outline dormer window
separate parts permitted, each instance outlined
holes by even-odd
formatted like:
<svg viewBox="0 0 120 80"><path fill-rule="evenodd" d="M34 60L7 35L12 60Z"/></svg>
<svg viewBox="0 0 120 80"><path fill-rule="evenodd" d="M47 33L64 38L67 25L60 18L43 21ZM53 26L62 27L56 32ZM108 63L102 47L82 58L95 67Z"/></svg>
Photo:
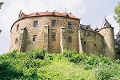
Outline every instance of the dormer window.
<svg viewBox="0 0 120 80"><path fill-rule="evenodd" d="M71 22L68 22L68 29L72 29L72 25Z"/></svg>
<svg viewBox="0 0 120 80"><path fill-rule="evenodd" d="M33 27L37 27L38 25L38 21L34 21L33 23Z"/></svg>

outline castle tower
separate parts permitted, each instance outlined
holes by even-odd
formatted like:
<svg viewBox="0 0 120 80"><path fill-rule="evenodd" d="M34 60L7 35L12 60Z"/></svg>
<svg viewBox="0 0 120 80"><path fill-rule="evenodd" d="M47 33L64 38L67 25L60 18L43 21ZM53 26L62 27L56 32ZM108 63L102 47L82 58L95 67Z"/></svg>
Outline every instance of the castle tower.
<svg viewBox="0 0 120 80"><path fill-rule="evenodd" d="M103 21L102 27L99 31L99 32L103 37L103 54L107 57L111 58L112 59L116 59L115 47L114 38L114 29L111 25L107 20L106 17Z"/></svg>

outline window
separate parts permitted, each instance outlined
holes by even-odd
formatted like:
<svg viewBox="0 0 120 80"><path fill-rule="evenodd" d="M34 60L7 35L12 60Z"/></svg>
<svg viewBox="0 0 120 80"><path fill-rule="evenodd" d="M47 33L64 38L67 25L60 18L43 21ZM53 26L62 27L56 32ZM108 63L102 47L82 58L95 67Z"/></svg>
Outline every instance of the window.
<svg viewBox="0 0 120 80"><path fill-rule="evenodd" d="M86 36L86 32L84 32L84 36Z"/></svg>
<svg viewBox="0 0 120 80"><path fill-rule="evenodd" d="M96 39L96 34L94 34L94 39Z"/></svg>
<svg viewBox="0 0 120 80"><path fill-rule="evenodd" d="M33 41L37 41L37 35L33 35Z"/></svg>
<svg viewBox="0 0 120 80"><path fill-rule="evenodd" d="M90 36L90 32L89 33L88 31L87 36Z"/></svg>
<svg viewBox="0 0 120 80"><path fill-rule="evenodd" d="M38 25L38 21L34 21L33 23L33 27L37 27Z"/></svg>
<svg viewBox="0 0 120 80"><path fill-rule="evenodd" d="M68 36L68 42L72 43L70 42L72 42L72 37Z"/></svg>
<svg viewBox="0 0 120 80"><path fill-rule="evenodd" d="M85 40L84 43L85 44L86 44Z"/></svg>
<svg viewBox="0 0 120 80"><path fill-rule="evenodd" d="M15 44L18 43L18 38L15 39Z"/></svg>
<svg viewBox="0 0 120 80"><path fill-rule="evenodd" d="M94 47L96 47L96 44L94 44Z"/></svg>
<svg viewBox="0 0 120 80"><path fill-rule="evenodd" d="M55 27L56 23L56 20L52 20L52 27Z"/></svg>
<svg viewBox="0 0 120 80"><path fill-rule="evenodd" d="M68 22L68 29L72 29L72 25L71 22Z"/></svg>
<svg viewBox="0 0 120 80"><path fill-rule="evenodd" d="M19 25L18 23L16 30L17 32L19 29Z"/></svg>
<svg viewBox="0 0 120 80"><path fill-rule="evenodd" d="M51 40L54 41L56 40L56 35L55 34L53 35L52 36Z"/></svg>

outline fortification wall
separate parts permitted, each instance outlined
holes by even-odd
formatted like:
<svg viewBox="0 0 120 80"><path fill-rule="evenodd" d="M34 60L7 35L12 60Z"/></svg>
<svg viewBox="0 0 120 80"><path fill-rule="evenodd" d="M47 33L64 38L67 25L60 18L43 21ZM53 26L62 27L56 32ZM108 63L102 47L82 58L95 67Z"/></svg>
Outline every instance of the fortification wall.
<svg viewBox="0 0 120 80"><path fill-rule="evenodd" d="M42 17L34 17L18 20L20 21L15 22L13 26L12 25L11 34L10 39L11 37L10 44L10 51L12 51L14 49L18 49L19 52L21 50L21 46L24 41L25 40L26 49L23 50L28 51L38 48L43 48L47 47L45 48L49 51L48 52L52 53L52 52L56 53L60 53L61 52L60 45L60 27L65 27L66 33L65 31L66 35L66 41L67 45L66 45L68 50L70 50L74 49L78 51L78 37L77 28L79 27L79 23L80 24L78 19L73 19L61 17L44 16ZM22 32L24 32L23 28L25 28L26 26L26 39L22 39L24 33ZM33 26L33 23L34 21L38 21L38 26L36 27ZM72 26L72 29L68 29L68 22L71 22ZM68 43L68 36L71 36L72 38L72 42L70 43ZM54 27L52 25L52 20L56 20L56 23ZM52 41L52 35L53 35L57 36L55 37L55 41ZM45 30L45 26L48 25L48 30ZM36 38L35 42L34 40L33 42L33 36L37 37ZM47 38L44 37L48 37L48 41ZM48 45L45 44L48 43ZM17 43L16 41L17 38ZM46 32L47 31L49 32Z"/></svg>
<svg viewBox="0 0 120 80"><path fill-rule="evenodd" d="M86 30L82 29L84 30L81 30L81 39L83 51L84 52L88 55L92 54L90 53L97 55L103 54L103 39L102 35L101 35L98 33L94 31Z"/></svg>

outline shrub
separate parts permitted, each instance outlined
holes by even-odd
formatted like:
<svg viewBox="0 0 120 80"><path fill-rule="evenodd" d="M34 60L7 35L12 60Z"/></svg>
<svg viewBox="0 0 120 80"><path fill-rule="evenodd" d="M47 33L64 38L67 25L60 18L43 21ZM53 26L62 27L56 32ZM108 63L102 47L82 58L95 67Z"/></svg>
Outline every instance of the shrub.
<svg viewBox="0 0 120 80"><path fill-rule="evenodd" d="M34 51L33 52L35 58L39 58L43 60L45 57L45 53L46 53L44 49L38 49Z"/></svg>
<svg viewBox="0 0 120 80"><path fill-rule="evenodd" d="M69 58L79 53L76 52L78 51L72 50L74 51L67 50L69 51L65 50L62 52L62 54L63 56Z"/></svg>
<svg viewBox="0 0 120 80"><path fill-rule="evenodd" d="M91 55L88 60L87 64L91 65L95 65L99 64L99 62L96 56L92 55Z"/></svg>
<svg viewBox="0 0 120 80"><path fill-rule="evenodd" d="M98 75L97 79L100 80L107 80L112 78L110 77L113 77L112 73L108 71L100 71L98 74Z"/></svg>
<svg viewBox="0 0 120 80"><path fill-rule="evenodd" d="M84 68L84 70L88 70L92 69L92 66L90 65L86 65Z"/></svg>
<svg viewBox="0 0 120 80"><path fill-rule="evenodd" d="M85 60L88 58L83 54L78 54L76 55L75 55L70 58L69 59L70 62L79 63L82 61L85 63Z"/></svg>
<svg viewBox="0 0 120 80"><path fill-rule="evenodd" d="M4 63L0 63L0 80L11 80L15 78L17 78L21 76L23 76L23 75L22 71L18 70L20 71L16 70L16 68L12 66L9 62L2 62Z"/></svg>

